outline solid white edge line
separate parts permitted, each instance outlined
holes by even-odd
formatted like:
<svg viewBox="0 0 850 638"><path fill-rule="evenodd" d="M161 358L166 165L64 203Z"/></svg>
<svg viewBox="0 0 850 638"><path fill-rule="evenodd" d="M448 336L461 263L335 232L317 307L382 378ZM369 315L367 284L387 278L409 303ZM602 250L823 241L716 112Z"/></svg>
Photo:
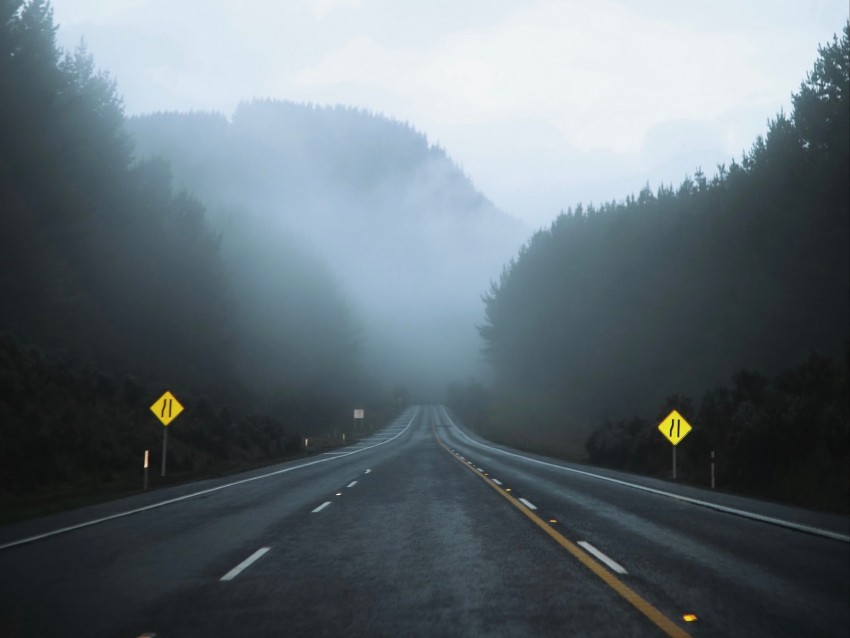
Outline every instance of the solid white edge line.
<svg viewBox="0 0 850 638"><path fill-rule="evenodd" d="M219 581L229 581L233 579L267 552L269 551L270 547L265 547L258 550L224 575Z"/></svg>
<svg viewBox="0 0 850 638"><path fill-rule="evenodd" d="M850 543L850 535L843 534L771 517L766 516L668 492L577 469L566 467L513 453L475 441L456 425L446 411L451 424L460 434L474 445L516 458L561 470L606 481L650 493L675 499L692 504L758 521L783 527L844 542Z"/></svg>
<svg viewBox="0 0 850 638"><path fill-rule="evenodd" d="M412 424L419 412L418 406L404 429L391 438L371 446L336 456L319 459L304 464L286 468L262 475L248 478L155 503L145 506L69 526L55 530L5 543L0 545L0 551L46 538L120 518L179 502L246 483L267 478L299 469L341 458L368 450L390 442L402 435Z"/></svg>
<svg viewBox="0 0 850 638"><path fill-rule="evenodd" d="M358 481L354 480L345 487L350 488L356 485Z"/></svg>
<svg viewBox="0 0 850 638"><path fill-rule="evenodd" d="M629 573L618 563L600 551L587 541L578 541L577 544L584 548L588 552L597 558L597 559L605 564L614 571L620 574L625 574Z"/></svg>
<svg viewBox="0 0 850 638"><path fill-rule="evenodd" d="M526 499L521 497L517 499L530 509L533 510L537 510L538 508L532 503Z"/></svg>
<svg viewBox="0 0 850 638"><path fill-rule="evenodd" d="M320 512L330 505L332 501L327 501L325 502L314 509L313 509L311 513L316 513Z"/></svg>

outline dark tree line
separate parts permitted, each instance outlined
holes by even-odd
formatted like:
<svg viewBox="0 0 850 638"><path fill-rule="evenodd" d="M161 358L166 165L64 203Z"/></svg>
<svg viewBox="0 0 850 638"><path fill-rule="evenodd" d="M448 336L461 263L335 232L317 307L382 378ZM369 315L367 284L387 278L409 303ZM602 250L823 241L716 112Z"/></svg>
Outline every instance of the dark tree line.
<svg viewBox="0 0 850 638"><path fill-rule="evenodd" d="M527 229L491 204L442 150L410 126L358 109L339 106L324 107L271 100L252 100L241 103L230 118L211 113L158 113L129 118L126 127L135 139L138 158L161 154L170 159L176 180L198 194L209 209L210 222L222 233L222 250L231 280L239 281L237 311L241 319L250 319L253 333L269 324L241 312L255 294L272 299L257 260L247 264L242 257L247 247L281 270L306 273L297 279L275 283L284 286L295 284L310 271L291 267L287 253L303 251L296 243L311 245L343 286L360 321L364 366L388 387L402 382L421 395L441 390L446 369L453 368L462 377L472 373L479 354L474 324L480 320L479 292L527 236ZM283 317L297 310L286 303Z"/></svg>
<svg viewBox="0 0 850 638"><path fill-rule="evenodd" d="M0 510L30 501L32 495L44 496L72 494L81 490L95 490L103 486L140 487L143 451L149 449L154 484L158 480L162 429L147 408L162 392L161 387L146 384L136 377L107 375L96 366L55 359L34 348L20 347L10 336L0 337L0 420L4 442L0 454ZM186 410L170 424L168 475L220 471L296 453L301 449L301 438L279 420L260 414L234 412L206 398L182 392L178 398Z"/></svg>
<svg viewBox="0 0 850 638"><path fill-rule="evenodd" d="M550 402L533 422L556 438L569 430L586 432L605 418L654 413L666 397L678 393L694 396L741 368L756 369L770 377L818 352L835 359L844 359L850 321L850 167L848 25L841 36L820 49L820 56L793 99L793 113L777 115L740 161L721 167L711 180L700 171L677 187L647 188L621 202L576 207L560 215L550 228L535 234L485 296L486 320L480 329L503 403ZM811 425L815 428L847 427L846 414L842 423ZM630 451L618 453L639 464Z"/></svg>
<svg viewBox="0 0 850 638"><path fill-rule="evenodd" d="M716 484L723 489L741 491L779 500L847 512L850 495L850 429L848 425L848 369L823 356L812 355L808 360L771 378L754 371L742 370L733 375L731 386L719 385L705 393L697 406L690 398L679 395L669 396L653 419L639 417L607 422L591 434L586 443L589 462L617 469L669 477L672 468L671 447L655 428L671 409L676 409L695 427L679 445L677 451L677 474L680 479L706 486L710 485L711 451L715 453Z"/></svg>
<svg viewBox="0 0 850 638"><path fill-rule="evenodd" d="M123 129L123 111L112 80L97 71L82 45L73 54L61 54L55 43L55 29L49 4L42 1L5 2L0 77L4 99L0 103L0 195L2 202L0 293L5 301L0 327L25 342L78 359L96 361L111 371L130 371L169 384L215 385L227 373L233 335L228 325L229 297L222 276L217 237L204 224L204 209L191 195L173 192L168 167L161 162L132 163L132 147Z"/></svg>
<svg viewBox="0 0 850 638"><path fill-rule="evenodd" d="M0 314L2 392L0 396L0 464L5 474L0 491L90 474L100 467L105 477L134 458L158 427L146 408L167 387L201 410L174 425L176 455L183 445L186 468L205 466L233 455L236 448L251 459L291 452L291 432L312 432L348 418L354 395L359 392L357 326L330 274L306 251L284 245L258 256L233 228L229 251L245 250L239 257L247 273L274 283L260 289L249 289L236 277L222 247L223 229L212 230L200 199L174 188L170 166L160 158L136 160L114 80L98 70L83 44L71 53L57 47L52 11L47 0L1 0L0 5ZM311 273L289 284L294 271ZM272 417L248 416L259 408ZM328 371L346 370L328 380Z"/></svg>

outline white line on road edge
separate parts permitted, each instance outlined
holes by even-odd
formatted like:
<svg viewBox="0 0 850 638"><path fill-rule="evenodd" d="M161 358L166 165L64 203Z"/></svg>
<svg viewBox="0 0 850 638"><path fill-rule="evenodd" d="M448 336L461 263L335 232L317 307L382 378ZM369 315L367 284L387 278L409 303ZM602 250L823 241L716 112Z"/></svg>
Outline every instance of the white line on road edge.
<svg viewBox="0 0 850 638"><path fill-rule="evenodd" d="M358 481L354 480L345 487L350 488L356 485Z"/></svg>
<svg viewBox="0 0 850 638"><path fill-rule="evenodd" d="M675 499L692 504L739 516L831 539L850 543L850 535L843 534L754 513L668 492L589 472L559 465L510 452L481 443L472 439L454 423L450 416L446 413L452 427L475 446L491 450L499 453L560 470L606 481L639 490Z"/></svg>
<svg viewBox="0 0 850 638"><path fill-rule="evenodd" d="M621 574L625 574L629 573L623 567L600 551L588 542L584 541L579 541L578 544L614 571Z"/></svg>
<svg viewBox="0 0 850 638"><path fill-rule="evenodd" d="M231 570L220 579L222 581L229 581L235 578L240 573L269 551L270 547L265 547L258 550L238 565Z"/></svg>
<svg viewBox="0 0 850 638"><path fill-rule="evenodd" d="M316 513L320 512L330 505L332 503L329 501L324 502L324 503L312 510L312 513Z"/></svg>
<svg viewBox="0 0 850 638"><path fill-rule="evenodd" d="M497 479L493 478L492 477L491 481L497 485L502 486L503 484L502 482Z"/></svg>
<svg viewBox="0 0 850 638"><path fill-rule="evenodd" d="M323 458L299 465L285 468L270 473L244 479L166 500L130 510L99 518L2 544L0 544L0 551L46 538L135 514L222 490L227 488L293 471L299 469L349 456L390 442L402 435L414 421L418 413L417 409L403 430L391 438L371 446L345 453L341 455Z"/></svg>
<svg viewBox="0 0 850 638"><path fill-rule="evenodd" d="M521 497L517 499L524 504L527 507L532 510L537 510L537 507L532 503L526 499Z"/></svg>

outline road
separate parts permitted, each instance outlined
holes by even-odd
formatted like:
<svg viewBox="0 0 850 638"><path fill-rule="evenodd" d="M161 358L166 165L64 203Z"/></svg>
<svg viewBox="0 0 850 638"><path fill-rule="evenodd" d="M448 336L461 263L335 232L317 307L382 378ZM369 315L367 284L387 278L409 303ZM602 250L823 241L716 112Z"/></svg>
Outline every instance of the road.
<svg viewBox="0 0 850 638"><path fill-rule="evenodd" d="M548 459L493 445L468 432L441 405L410 408L382 431L346 449L233 477L169 488L79 510L0 527L0 636L170 637L225 636L846 636L850 627L850 547L847 519Z"/></svg>

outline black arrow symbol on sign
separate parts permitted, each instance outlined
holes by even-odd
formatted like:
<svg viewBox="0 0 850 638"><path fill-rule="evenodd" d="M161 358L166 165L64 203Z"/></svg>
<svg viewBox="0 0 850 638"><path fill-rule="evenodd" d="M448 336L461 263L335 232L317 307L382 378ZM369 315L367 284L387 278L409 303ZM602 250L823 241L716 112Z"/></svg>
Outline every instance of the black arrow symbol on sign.
<svg viewBox="0 0 850 638"><path fill-rule="evenodd" d="M671 438L673 435L673 431L674 425L676 428L676 438L680 437L680 419L671 419L671 423L669 435Z"/></svg>

